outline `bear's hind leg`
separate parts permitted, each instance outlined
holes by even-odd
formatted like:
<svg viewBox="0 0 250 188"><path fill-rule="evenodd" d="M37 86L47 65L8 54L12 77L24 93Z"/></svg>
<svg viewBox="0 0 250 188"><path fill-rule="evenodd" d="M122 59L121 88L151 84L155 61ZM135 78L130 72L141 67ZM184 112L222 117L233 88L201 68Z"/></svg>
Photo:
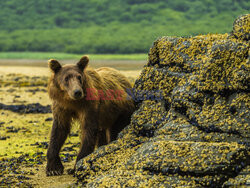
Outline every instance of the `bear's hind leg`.
<svg viewBox="0 0 250 188"><path fill-rule="evenodd" d="M110 134L111 134L111 141L116 140L119 133L128 125L129 125L131 118L132 112L125 112L119 116L112 126Z"/></svg>
<svg viewBox="0 0 250 188"><path fill-rule="evenodd" d="M98 138L97 147L101 147L100 146L108 144L108 138L107 140L106 134L107 130L100 130L98 133Z"/></svg>

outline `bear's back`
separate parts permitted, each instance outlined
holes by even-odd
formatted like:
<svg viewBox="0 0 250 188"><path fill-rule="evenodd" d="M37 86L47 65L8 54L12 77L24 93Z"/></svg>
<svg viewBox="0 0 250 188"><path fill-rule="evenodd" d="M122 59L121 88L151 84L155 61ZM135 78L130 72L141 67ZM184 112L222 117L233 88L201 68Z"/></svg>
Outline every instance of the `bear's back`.
<svg viewBox="0 0 250 188"><path fill-rule="evenodd" d="M125 91L128 88L132 88L132 86L128 79L122 74L117 70L113 68L107 67L103 67L96 69L96 71L103 79L105 83L114 88L116 88L116 86L118 82L120 87L121 86Z"/></svg>

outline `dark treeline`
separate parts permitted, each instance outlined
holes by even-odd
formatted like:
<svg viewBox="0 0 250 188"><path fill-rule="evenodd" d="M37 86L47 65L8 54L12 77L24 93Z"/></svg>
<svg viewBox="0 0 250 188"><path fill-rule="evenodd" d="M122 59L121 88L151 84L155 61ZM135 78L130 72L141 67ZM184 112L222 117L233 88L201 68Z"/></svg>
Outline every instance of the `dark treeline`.
<svg viewBox="0 0 250 188"><path fill-rule="evenodd" d="M197 0L28 0L1 0L0 5L0 51L51 51L77 53L142 53L147 52L152 43L157 37L165 35L189 35L204 34L209 32L214 33L222 33L231 31L233 21L238 15L247 13L250 8L250 1L246 0L205 0L201 1Z"/></svg>

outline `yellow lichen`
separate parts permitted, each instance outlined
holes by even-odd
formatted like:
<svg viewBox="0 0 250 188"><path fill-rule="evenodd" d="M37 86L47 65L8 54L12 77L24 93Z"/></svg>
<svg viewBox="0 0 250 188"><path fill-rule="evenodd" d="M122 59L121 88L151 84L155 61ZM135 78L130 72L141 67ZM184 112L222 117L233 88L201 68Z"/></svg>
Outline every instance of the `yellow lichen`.
<svg viewBox="0 0 250 188"><path fill-rule="evenodd" d="M87 185L97 187L165 187L169 186L176 187L186 186L190 187L221 186L228 177L238 173L245 167L250 153L248 147L250 130L249 125L249 111L250 103L248 90L249 84L249 34L249 14L236 20L232 34L210 34L191 37L163 37L158 39L150 50L147 64L136 81L134 87L138 97L140 90L149 91L157 90L162 92L162 98L158 100L138 100L138 109L132 116L131 124L122 132L117 141L98 150L84 159L81 165L83 169L77 172L77 177Z"/></svg>

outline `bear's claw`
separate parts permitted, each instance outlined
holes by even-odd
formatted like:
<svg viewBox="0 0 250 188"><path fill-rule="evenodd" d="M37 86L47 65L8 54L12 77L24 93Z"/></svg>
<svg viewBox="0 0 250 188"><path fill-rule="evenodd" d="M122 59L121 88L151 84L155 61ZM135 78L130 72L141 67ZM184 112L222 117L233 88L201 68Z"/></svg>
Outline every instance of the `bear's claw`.
<svg viewBox="0 0 250 188"><path fill-rule="evenodd" d="M64 170L64 168L60 160L56 161L58 162L52 161L54 162L48 162L47 164L46 171L46 175L49 176L53 176L62 175Z"/></svg>
<svg viewBox="0 0 250 188"><path fill-rule="evenodd" d="M62 175L63 174L63 170L57 170L53 171L46 171L46 175L49 176L55 176Z"/></svg>
<svg viewBox="0 0 250 188"><path fill-rule="evenodd" d="M75 173L75 169L74 168L72 169L68 169L67 172L69 175L73 175Z"/></svg>

